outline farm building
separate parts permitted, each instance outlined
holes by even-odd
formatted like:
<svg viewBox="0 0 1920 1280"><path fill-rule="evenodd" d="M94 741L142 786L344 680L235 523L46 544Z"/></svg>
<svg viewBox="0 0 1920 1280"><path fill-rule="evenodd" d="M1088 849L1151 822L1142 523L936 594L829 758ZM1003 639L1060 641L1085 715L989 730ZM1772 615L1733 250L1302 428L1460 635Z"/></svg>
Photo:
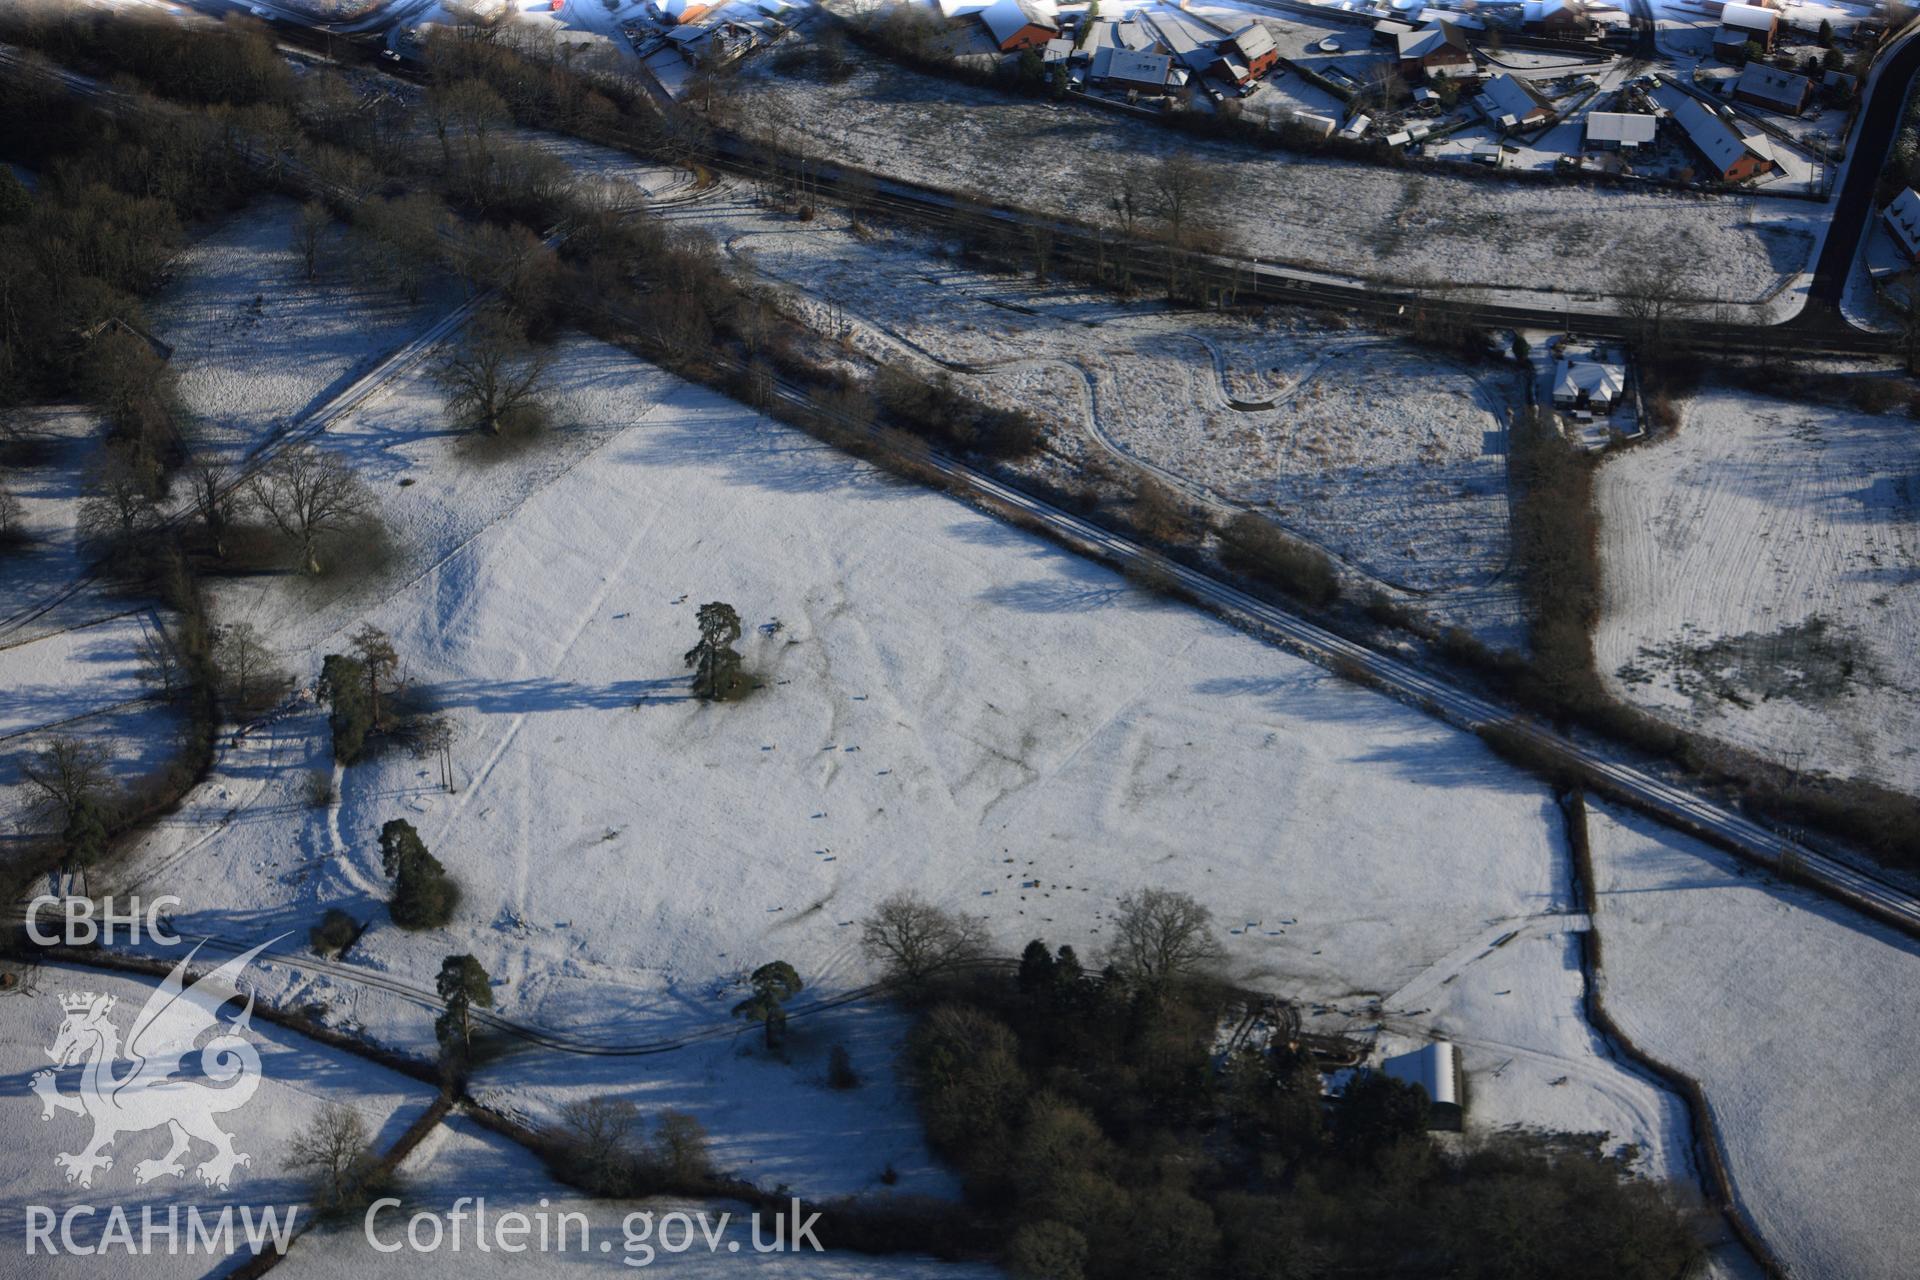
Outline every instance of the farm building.
<svg viewBox="0 0 1920 1280"><path fill-rule="evenodd" d="M1422 29L1401 34L1397 38L1397 54L1401 73L1411 79L1419 79L1426 76L1453 76L1470 75L1476 67L1466 35L1454 23L1440 22Z"/></svg>
<svg viewBox="0 0 1920 1280"><path fill-rule="evenodd" d="M1920 193L1909 187L1903 189L1888 205L1882 215L1890 235L1908 258L1920 262Z"/></svg>
<svg viewBox="0 0 1920 1280"><path fill-rule="evenodd" d="M1750 62L1744 69L1736 82L1733 95L1737 100L1785 114L1798 115L1804 108L1811 90L1811 82L1805 77L1758 62Z"/></svg>
<svg viewBox="0 0 1920 1280"><path fill-rule="evenodd" d="M1547 37L1584 38L1591 29L1592 24L1583 0L1526 0L1523 6L1522 30Z"/></svg>
<svg viewBox="0 0 1920 1280"><path fill-rule="evenodd" d="M1014 52L1041 48L1061 34L1057 20L1032 0L998 0L977 15L985 27L996 48L1003 52Z"/></svg>
<svg viewBox="0 0 1920 1280"><path fill-rule="evenodd" d="M1475 99L1475 104L1491 123L1503 131L1510 131L1543 123L1553 116L1553 106L1531 84L1510 74L1501 74L1488 81Z"/></svg>
<svg viewBox="0 0 1920 1280"><path fill-rule="evenodd" d="M1724 60L1738 60L1748 42L1758 44L1763 51L1771 53L1778 32L1779 16L1774 10L1756 5L1729 2L1722 11L1722 23L1714 38L1714 53Z"/></svg>
<svg viewBox="0 0 1920 1280"><path fill-rule="evenodd" d="M1383 19L1373 25L1371 41L1374 45L1386 47L1398 48L1400 37L1411 34L1415 28L1410 24L1389 19Z"/></svg>
<svg viewBox="0 0 1920 1280"><path fill-rule="evenodd" d="M1556 408L1567 410L1590 410L1610 414L1624 393L1625 373L1623 366L1594 357L1570 355L1561 357L1555 363L1552 399Z"/></svg>
<svg viewBox="0 0 1920 1280"><path fill-rule="evenodd" d="M1387 1076L1420 1087L1430 1100L1429 1128L1456 1131L1462 1128L1464 1120L1465 1088L1457 1047L1448 1041L1435 1041L1412 1051L1384 1059L1380 1069Z"/></svg>
<svg viewBox="0 0 1920 1280"><path fill-rule="evenodd" d="M1633 149L1653 142L1657 132L1658 118L1649 114L1602 112L1590 112L1585 121L1585 139L1589 147L1611 149Z"/></svg>
<svg viewBox="0 0 1920 1280"><path fill-rule="evenodd" d="M1774 169L1775 161L1771 147L1763 134L1744 135L1704 104L1690 96L1678 99L1673 115L1694 150L1704 161L1708 170L1722 181L1737 182L1748 180Z"/></svg>
<svg viewBox="0 0 1920 1280"><path fill-rule="evenodd" d="M1178 12L1155 11L1144 14L1142 22L1158 36L1159 44L1190 71L1196 74L1206 73L1218 59L1213 46L1214 35Z"/></svg>
<svg viewBox="0 0 1920 1280"><path fill-rule="evenodd" d="M1338 125L1337 121L1331 117L1302 110L1292 110L1287 116L1286 123L1294 128L1308 133L1322 140L1331 137Z"/></svg>

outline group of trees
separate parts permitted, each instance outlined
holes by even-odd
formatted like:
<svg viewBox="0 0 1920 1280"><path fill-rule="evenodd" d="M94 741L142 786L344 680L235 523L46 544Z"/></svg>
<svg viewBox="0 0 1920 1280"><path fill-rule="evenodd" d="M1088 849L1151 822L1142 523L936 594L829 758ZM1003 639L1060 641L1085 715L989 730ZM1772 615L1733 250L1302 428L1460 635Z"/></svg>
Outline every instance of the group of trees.
<svg viewBox="0 0 1920 1280"><path fill-rule="evenodd" d="M566 1144L554 1154L559 1174L570 1182L598 1195L626 1198L663 1193L698 1194L707 1191L714 1176L705 1129L694 1116L675 1110L663 1110L655 1117L651 1130L637 1107L625 1099L597 1095L567 1104L561 1113L566 1129Z"/></svg>
<svg viewBox="0 0 1920 1280"><path fill-rule="evenodd" d="M1003 1224L1005 1265L1021 1280L1294 1279L1345 1275L1659 1277L1681 1274L1700 1253L1694 1226L1659 1189L1592 1151L1504 1137L1450 1158L1429 1140L1425 1092L1377 1073L1363 1073L1335 1100L1294 1032L1285 1025L1266 1048L1246 1048L1216 1068L1212 1048L1232 994L1213 977L1222 954L1208 911L1185 894L1149 888L1120 900L1101 970L1089 972L1071 947L1029 943L1012 978L993 966L936 967L920 990L928 1002L908 1041L907 1058L930 1143L962 1172L969 1204ZM881 937L952 935L957 919L919 902L912 913L890 910ZM897 942L874 953L886 960L900 950Z"/></svg>
<svg viewBox="0 0 1920 1280"><path fill-rule="evenodd" d="M360 759L371 736L395 728L393 693L399 658L388 634L367 622L349 636L349 653L324 655L317 695L329 706L334 759L343 764L351 764Z"/></svg>

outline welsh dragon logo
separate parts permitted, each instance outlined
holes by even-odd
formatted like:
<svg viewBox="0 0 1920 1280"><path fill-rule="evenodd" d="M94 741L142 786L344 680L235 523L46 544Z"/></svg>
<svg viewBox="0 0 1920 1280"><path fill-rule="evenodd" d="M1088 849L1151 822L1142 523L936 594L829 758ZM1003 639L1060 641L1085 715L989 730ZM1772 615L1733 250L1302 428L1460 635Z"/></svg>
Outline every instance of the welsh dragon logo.
<svg viewBox="0 0 1920 1280"><path fill-rule="evenodd" d="M79 1151L56 1156L69 1181L90 1188L95 1171L113 1168L113 1157L105 1152L118 1136L167 1126L172 1142L164 1156L135 1164L136 1182L143 1184L164 1176L181 1177L194 1139L211 1146L214 1152L198 1166L198 1177L211 1187L226 1189L235 1167L250 1165L251 1157L235 1149L232 1136L220 1128L214 1118L243 1106L256 1093L261 1073L259 1053L246 1036L254 1003L250 992L240 1013L224 1026L218 1011L239 995L236 978L269 943L263 943L188 986L183 977L198 947L179 962L140 1010L124 1043L110 1017L117 1001L112 996L87 992L61 996L64 1020L49 1054L58 1068L82 1065L77 1096L59 1093L54 1069L35 1072L30 1085L43 1104L43 1122L62 1111L93 1120L93 1138Z"/></svg>

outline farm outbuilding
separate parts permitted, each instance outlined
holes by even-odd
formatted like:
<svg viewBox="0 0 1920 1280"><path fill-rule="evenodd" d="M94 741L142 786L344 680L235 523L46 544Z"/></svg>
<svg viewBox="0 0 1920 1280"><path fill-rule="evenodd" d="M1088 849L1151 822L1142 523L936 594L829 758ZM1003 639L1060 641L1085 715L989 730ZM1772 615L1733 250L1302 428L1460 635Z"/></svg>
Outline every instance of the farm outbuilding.
<svg viewBox="0 0 1920 1280"><path fill-rule="evenodd" d="M1657 134L1658 118L1650 114L1603 112L1596 111L1588 114L1585 121L1585 139L1589 147L1612 149L1633 149L1653 142Z"/></svg>
<svg viewBox="0 0 1920 1280"><path fill-rule="evenodd" d="M1466 1095L1460 1058L1456 1045L1446 1041L1434 1041L1410 1052L1383 1059L1381 1072L1395 1079L1418 1086L1426 1092L1430 1102L1429 1128L1456 1131L1463 1127Z"/></svg>
<svg viewBox="0 0 1920 1280"><path fill-rule="evenodd" d="M1725 61L1737 59L1748 43L1756 43L1764 52L1771 53L1779 28L1779 14L1763 6L1729 2L1722 11L1722 23L1714 38L1714 53Z"/></svg>

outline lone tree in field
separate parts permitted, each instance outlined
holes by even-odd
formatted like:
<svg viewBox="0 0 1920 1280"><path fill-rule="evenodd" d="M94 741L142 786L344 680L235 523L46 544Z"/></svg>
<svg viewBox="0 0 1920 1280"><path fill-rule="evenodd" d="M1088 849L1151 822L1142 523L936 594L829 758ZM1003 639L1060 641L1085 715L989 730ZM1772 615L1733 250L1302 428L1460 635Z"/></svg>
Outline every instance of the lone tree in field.
<svg viewBox="0 0 1920 1280"><path fill-rule="evenodd" d="M383 723L380 699L382 682L391 678L398 665L398 656L387 633L369 623L363 625L349 637L349 642L367 677L367 691L372 723L377 727Z"/></svg>
<svg viewBox="0 0 1920 1280"><path fill-rule="evenodd" d="M532 433L545 425L546 413L541 399L552 355L527 341L523 327L508 314L489 310L476 319L463 342L436 367L435 378L447 395L447 413L457 426L484 431L494 436Z"/></svg>
<svg viewBox="0 0 1920 1280"><path fill-rule="evenodd" d="M391 918L402 928L415 930L443 926L451 916L459 898L458 887L447 875L444 866L430 854L414 827L403 819L393 819L384 824L380 837L383 871L395 884L389 903Z"/></svg>
<svg viewBox="0 0 1920 1280"><path fill-rule="evenodd" d="M68 872L91 865L104 853L107 840L105 793L108 785L109 756L98 744L62 737L54 739L41 751L16 762L38 806L48 811L60 825L63 862Z"/></svg>
<svg viewBox="0 0 1920 1280"><path fill-rule="evenodd" d="M1186 894L1160 889L1144 889L1121 896L1109 958L1119 972L1149 987L1161 987L1176 980L1198 976L1220 960L1223 953L1213 934L1210 911Z"/></svg>
<svg viewBox="0 0 1920 1280"><path fill-rule="evenodd" d="M442 1046L450 1058L463 1062L471 1047L471 1007L491 1008L494 1003L488 974L472 955L453 955L445 958L436 980L437 991L446 1008L436 1021L436 1032Z"/></svg>
<svg viewBox="0 0 1920 1280"><path fill-rule="evenodd" d="M758 967L751 976L752 994L734 1007L733 1014L764 1025L766 1047L770 1050L776 1048L787 1018L782 1005L803 989L802 981L792 966L784 961L773 961Z"/></svg>
<svg viewBox="0 0 1920 1280"><path fill-rule="evenodd" d="M360 1208L377 1197L385 1180L385 1172L370 1145L370 1137L360 1113L347 1106L329 1103L310 1125L293 1136L285 1165L290 1169L307 1175L320 1215L331 1216Z"/></svg>
<svg viewBox="0 0 1920 1280"><path fill-rule="evenodd" d="M277 528L300 545L300 565L309 573L320 573L320 539L354 525L373 511L373 495L340 455L322 452L309 445L299 444L279 454L253 482L253 497Z"/></svg>
<svg viewBox="0 0 1920 1280"><path fill-rule="evenodd" d="M910 989L920 987L940 969L977 957L985 945L984 925L979 919L948 912L907 891L885 898L862 924L861 949L868 959L882 965L893 982Z"/></svg>
<svg viewBox="0 0 1920 1280"><path fill-rule="evenodd" d="M292 247L301 257L306 281L311 282L317 277L319 254L332 219L331 213L325 204L318 200L310 200L296 213L292 236Z"/></svg>
<svg viewBox="0 0 1920 1280"><path fill-rule="evenodd" d="M700 606L697 616L701 639L685 655L685 664L694 670L693 693L701 699L715 699L729 696L737 689L740 679L741 655L731 647L742 635L741 619L732 606L718 601Z"/></svg>

